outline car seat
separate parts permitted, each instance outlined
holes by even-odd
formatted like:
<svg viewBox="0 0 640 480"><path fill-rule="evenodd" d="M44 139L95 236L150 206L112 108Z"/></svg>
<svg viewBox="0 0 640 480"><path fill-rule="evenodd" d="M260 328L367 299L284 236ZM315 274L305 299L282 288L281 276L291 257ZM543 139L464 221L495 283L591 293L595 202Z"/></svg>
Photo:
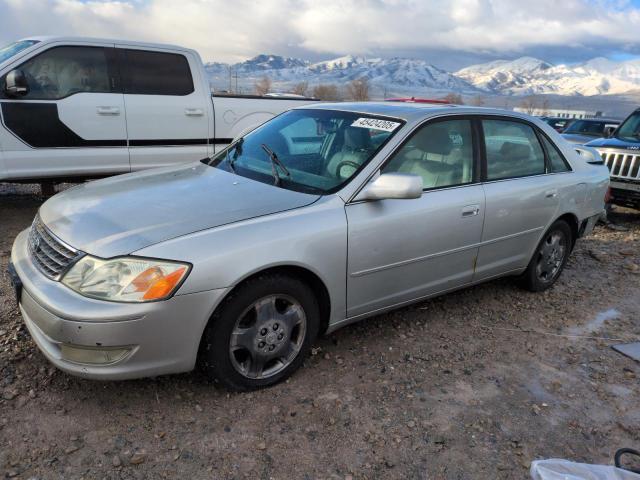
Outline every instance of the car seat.
<svg viewBox="0 0 640 480"><path fill-rule="evenodd" d="M339 151L334 154L330 159L326 168L328 174L332 177L343 179L349 178L356 170L355 165L360 166L368 159L373 149L370 136L368 129L357 127L346 127L343 133L343 144ZM346 165L342 162L350 162ZM340 167L341 163L344 166Z"/></svg>

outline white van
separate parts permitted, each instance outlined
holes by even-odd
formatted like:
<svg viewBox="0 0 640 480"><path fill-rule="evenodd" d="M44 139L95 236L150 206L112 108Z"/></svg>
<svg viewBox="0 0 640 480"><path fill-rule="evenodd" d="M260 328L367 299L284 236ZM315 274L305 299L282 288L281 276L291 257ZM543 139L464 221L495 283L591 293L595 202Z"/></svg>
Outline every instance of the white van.
<svg viewBox="0 0 640 480"><path fill-rule="evenodd" d="M305 98L234 96L213 96L198 52L183 47L133 42L71 37L35 37L15 42L0 49L0 181L36 181L99 177L203 159L231 142L234 137L286 110L314 100Z"/></svg>

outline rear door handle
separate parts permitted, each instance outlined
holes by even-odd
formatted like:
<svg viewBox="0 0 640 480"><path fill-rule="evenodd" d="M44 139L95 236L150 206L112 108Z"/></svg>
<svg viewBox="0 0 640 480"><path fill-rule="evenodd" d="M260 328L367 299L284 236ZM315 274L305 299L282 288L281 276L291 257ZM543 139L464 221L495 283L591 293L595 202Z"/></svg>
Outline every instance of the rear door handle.
<svg viewBox="0 0 640 480"><path fill-rule="evenodd" d="M204 110L199 108L186 108L184 112L186 116L203 116L204 114Z"/></svg>
<svg viewBox="0 0 640 480"><path fill-rule="evenodd" d="M478 215L480 210L480 206L476 204L472 205L470 205L463 207L462 212L462 217L470 217Z"/></svg>
<svg viewBox="0 0 640 480"><path fill-rule="evenodd" d="M118 107L112 106L98 106L97 109L97 114L100 115L111 116L115 116L120 115L120 110Z"/></svg>
<svg viewBox="0 0 640 480"><path fill-rule="evenodd" d="M553 198L557 197L558 191L555 189L551 190L549 190L545 192L545 197L548 198Z"/></svg>

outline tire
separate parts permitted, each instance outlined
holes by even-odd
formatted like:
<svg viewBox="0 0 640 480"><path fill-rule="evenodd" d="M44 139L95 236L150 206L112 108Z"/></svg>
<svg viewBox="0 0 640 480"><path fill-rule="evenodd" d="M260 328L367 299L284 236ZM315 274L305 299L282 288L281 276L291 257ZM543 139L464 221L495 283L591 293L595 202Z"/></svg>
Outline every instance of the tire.
<svg viewBox="0 0 640 480"><path fill-rule="evenodd" d="M573 234L569 225L564 220L559 220L554 222L544 235L539 243L527 268L520 278L522 287L533 292L538 292L546 290L552 286L560 275L567 261L573 245Z"/></svg>
<svg viewBox="0 0 640 480"><path fill-rule="evenodd" d="M320 324L320 312L317 299L309 286L296 278L280 274L265 274L249 280L241 285L227 297L213 315L204 333L200 349L200 363L208 377L231 390L245 391L258 389L273 385L287 378L300 367L317 336Z"/></svg>

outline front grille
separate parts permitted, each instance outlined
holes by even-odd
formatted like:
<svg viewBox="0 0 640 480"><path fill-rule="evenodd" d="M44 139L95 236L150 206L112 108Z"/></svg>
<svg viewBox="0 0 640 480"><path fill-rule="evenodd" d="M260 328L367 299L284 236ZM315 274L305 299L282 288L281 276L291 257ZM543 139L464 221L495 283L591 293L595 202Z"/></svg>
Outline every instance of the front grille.
<svg viewBox="0 0 640 480"><path fill-rule="evenodd" d="M630 180L640 180L640 154L632 154L618 150L603 149L599 151L604 162L610 170L611 179Z"/></svg>
<svg viewBox="0 0 640 480"><path fill-rule="evenodd" d="M58 280L71 264L84 254L65 244L54 236L44 225L40 219L39 215L36 215L31 227L28 240L29 251L34 262L43 273L51 279Z"/></svg>

